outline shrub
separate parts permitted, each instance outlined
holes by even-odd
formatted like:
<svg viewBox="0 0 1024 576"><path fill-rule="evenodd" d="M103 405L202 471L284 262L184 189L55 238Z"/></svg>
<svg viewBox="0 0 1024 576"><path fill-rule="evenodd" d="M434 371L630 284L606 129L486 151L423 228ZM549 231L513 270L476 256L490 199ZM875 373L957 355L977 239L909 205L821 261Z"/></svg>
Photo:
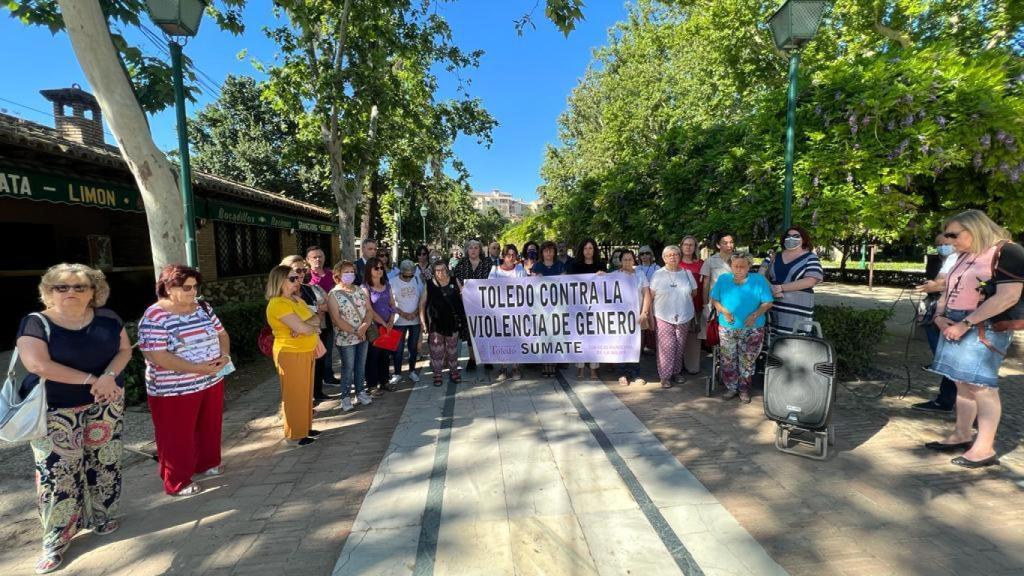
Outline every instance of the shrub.
<svg viewBox="0 0 1024 576"><path fill-rule="evenodd" d="M876 350L886 332L885 322L891 317L891 311L886 309L857 309L845 305L815 306L815 319L821 325L824 338L832 344L836 356L840 378L848 378L866 375L876 360Z"/></svg>
<svg viewBox="0 0 1024 576"><path fill-rule="evenodd" d="M266 302L262 301L252 301L248 302L232 303L219 306L214 310L230 336L232 360L238 363L258 358L260 354L257 344L257 336L266 322L265 317ZM131 359L123 372L125 379L125 401L129 406L144 402L146 398L144 375L145 365L142 354L135 348ZM130 341L134 343L138 340L138 327L136 322L129 322L125 325Z"/></svg>

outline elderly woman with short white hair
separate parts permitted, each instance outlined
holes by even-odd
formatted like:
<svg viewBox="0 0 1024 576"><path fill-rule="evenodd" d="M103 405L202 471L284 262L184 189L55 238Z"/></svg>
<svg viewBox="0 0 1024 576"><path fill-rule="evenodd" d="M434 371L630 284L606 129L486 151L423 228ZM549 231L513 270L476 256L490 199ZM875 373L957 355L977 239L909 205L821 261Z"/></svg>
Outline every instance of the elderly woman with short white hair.
<svg viewBox="0 0 1024 576"><path fill-rule="evenodd" d="M680 381L680 375L683 369L683 356L689 331L689 324L695 315L692 297L698 286L693 274L679 265L682 254L679 246L669 245L664 248L662 254L665 266L654 273L650 286L656 323L658 370L661 386L665 388L672 388L673 384Z"/></svg>
<svg viewBox="0 0 1024 576"><path fill-rule="evenodd" d="M22 382L20 392L23 398L43 379L48 406L45 437L31 441L36 473L37 505L42 525L42 554L35 566L36 573L50 573L58 568L72 539L80 529L92 528L94 535L108 535L118 528L117 514L122 484L123 371L131 357L131 345L122 321L116 313L103 307L109 295L109 287L102 272L81 264L57 264L46 271L39 285L39 295L45 309L40 313L32 313L22 319L16 342L21 361L29 373Z"/></svg>

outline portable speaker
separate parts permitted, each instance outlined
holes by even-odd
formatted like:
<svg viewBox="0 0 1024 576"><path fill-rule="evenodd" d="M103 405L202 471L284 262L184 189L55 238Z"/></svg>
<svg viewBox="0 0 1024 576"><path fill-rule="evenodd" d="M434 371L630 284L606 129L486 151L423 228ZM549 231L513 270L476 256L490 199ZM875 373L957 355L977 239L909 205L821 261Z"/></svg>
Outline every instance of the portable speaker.
<svg viewBox="0 0 1024 576"><path fill-rule="evenodd" d="M764 412L769 419L811 430L822 430L828 425L835 398L835 360L832 345L821 339L807 336L787 335L775 339L767 356L764 386Z"/></svg>

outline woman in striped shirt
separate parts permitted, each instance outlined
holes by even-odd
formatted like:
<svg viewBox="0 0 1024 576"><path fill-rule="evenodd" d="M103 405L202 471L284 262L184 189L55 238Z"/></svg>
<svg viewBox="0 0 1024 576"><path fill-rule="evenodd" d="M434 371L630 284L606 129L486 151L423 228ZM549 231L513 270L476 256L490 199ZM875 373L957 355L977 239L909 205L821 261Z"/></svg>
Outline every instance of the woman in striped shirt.
<svg viewBox="0 0 1024 576"><path fill-rule="evenodd" d="M808 232L800 226L791 226L783 234L780 240L783 248L770 262L767 272L767 278L771 284L775 302L771 311L772 323L771 329L777 333L794 333L802 322L813 320L814 297L813 287L823 280L823 271L819 258L811 251L812 245L811 238Z"/></svg>
<svg viewBox="0 0 1024 576"><path fill-rule="evenodd" d="M197 474L208 477L220 475L223 398L223 375L232 369L229 353L229 336L208 304L197 302L196 295L202 277L197 270L183 265L168 265L162 271L156 285L158 301L146 310L139 325L139 346L146 360L145 380L150 410L154 425L160 473L166 493L173 496L190 496L203 490L190 479Z"/></svg>

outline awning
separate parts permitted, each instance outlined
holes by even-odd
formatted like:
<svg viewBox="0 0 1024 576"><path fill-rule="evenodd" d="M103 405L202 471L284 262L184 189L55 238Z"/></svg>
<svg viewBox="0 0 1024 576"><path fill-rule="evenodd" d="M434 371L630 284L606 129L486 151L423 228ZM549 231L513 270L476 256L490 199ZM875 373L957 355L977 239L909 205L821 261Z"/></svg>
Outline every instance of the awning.
<svg viewBox="0 0 1024 576"><path fill-rule="evenodd" d="M144 212L141 198L135 189L88 181L60 175L43 174L0 165L0 197L9 197L76 206L84 206L132 212Z"/></svg>
<svg viewBox="0 0 1024 576"><path fill-rule="evenodd" d="M334 233L336 229L335 224L301 218L220 201L211 199L195 198L195 212L197 217L228 222L259 226L289 229L320 233Z"/></svg>

